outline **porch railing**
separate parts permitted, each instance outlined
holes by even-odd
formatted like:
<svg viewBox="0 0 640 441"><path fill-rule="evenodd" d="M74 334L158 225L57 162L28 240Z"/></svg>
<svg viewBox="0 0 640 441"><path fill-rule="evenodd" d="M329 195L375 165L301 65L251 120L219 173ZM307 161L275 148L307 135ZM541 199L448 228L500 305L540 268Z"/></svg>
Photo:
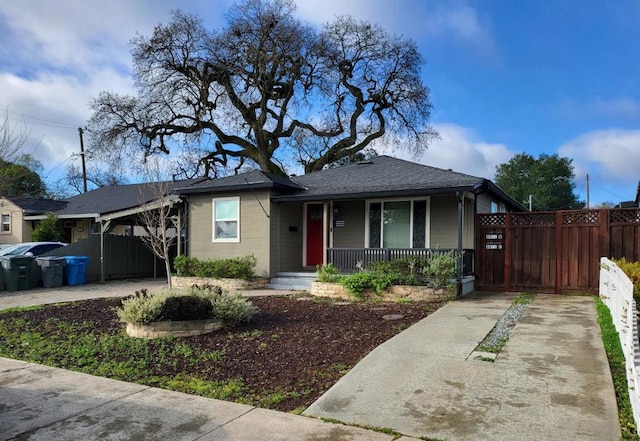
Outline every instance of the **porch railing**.
<svg viewBox="0 0 640 441"><path fill-rule="evenodd" d="M450 251L457 253L456 249L405 248L329 248L327 251L327 262L331 263L343 273L347 273L356 272L361 264L365 269L370 262L381 261L390 261L410 257L418 257L427 258ZM463 263L463 275L474 275L474 249L464 249L462 257Z"/></svg>

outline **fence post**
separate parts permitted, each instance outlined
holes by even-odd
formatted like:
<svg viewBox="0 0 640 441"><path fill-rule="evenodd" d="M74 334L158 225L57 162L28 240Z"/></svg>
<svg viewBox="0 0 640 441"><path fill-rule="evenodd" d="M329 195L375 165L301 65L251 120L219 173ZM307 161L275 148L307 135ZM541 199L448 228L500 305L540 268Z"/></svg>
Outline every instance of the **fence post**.
<svg viewBox="0 0 640 441"><path fill-rule="evenodd" d="M561 247L562 239L562 231L563 211L557 211L555 220L556 238L556 261L554 278L555 282L555 293L559 294L561 290L561 280L560 282L562 267L562 245Z"/></svg>
<svg viewBox="0 0 640 441"><path fill-rule="evenodd" d="M505 292L510 292L510 280L511 258L511 227L511 213L507 212L505 216L504 239L504 288Z"/></svg>

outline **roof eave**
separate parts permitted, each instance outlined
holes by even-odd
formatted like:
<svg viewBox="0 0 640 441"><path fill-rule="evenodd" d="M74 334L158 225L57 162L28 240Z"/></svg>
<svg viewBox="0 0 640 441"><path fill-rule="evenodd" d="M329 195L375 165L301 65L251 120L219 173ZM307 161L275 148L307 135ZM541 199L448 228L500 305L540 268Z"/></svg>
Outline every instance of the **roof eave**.
<svg viewBox="0 0 640 441"><path fill-rule="evenodd" d="M436 188L425 188L381 191L362 192L338 194L317 194L285 195L273 197L272 200L279 202L303 202L312 201L335 200L358 199L387 198L387 197L408 196L430 195L447 194L454 193L458 191L473 191L473 186L467 186L444 187Z"/></svg>

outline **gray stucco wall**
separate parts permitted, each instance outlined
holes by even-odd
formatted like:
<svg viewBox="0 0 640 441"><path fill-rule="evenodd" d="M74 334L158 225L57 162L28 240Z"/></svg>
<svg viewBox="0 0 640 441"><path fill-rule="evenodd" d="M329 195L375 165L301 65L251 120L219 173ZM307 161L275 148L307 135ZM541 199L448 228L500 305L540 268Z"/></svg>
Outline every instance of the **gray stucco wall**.
<svg viewBox="0 0 640 441"><path fill-rule="evenodd" d="M271 235L271 276L280 271L302 271L303 231L303 203L297 203L291 204L283 203L281 204L272 204Z"/></svg>
<svg viewBox="0 0 640 441"><path fill-rule="evenodd" d="M336 209L338 214L334 215L334 220L344 221L344 227L339 227L333 226L333 246L336 248L363 248L365 244L365 200L357 201L339 201L334 203L334 212Z"/></svg>
<svg viewBox="0 0 640 441"><path fill-rule="evenodd" d="M263 190L254 192L240 193L226 193L189 196L189 207L188 242L189 255L201 259L209 259L239 257L253 254L257 258L256 275L261 276L268 276L270 271L270 222L268 217L271 207L268 191ZM212 197L229 197L232 196L240 196L240 243L214 243L212 235Z"/></svg>
<svg viewBox="0 0 640 441"><path fill-rule="evenodd" d="M457 248L457 235L458 225L457 202L456 196L439 196L430 198L430 248Z"/></svg>

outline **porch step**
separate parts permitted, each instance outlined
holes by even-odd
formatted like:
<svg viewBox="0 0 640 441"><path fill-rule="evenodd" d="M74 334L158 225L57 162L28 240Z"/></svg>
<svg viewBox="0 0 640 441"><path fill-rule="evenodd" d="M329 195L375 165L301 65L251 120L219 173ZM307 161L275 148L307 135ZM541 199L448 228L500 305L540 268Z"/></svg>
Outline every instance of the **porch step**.
<svg viewBox="0 0 640 441"><path fill-rule="evenodd" d="M317 279L316 273L304 272L282 272L276 274L276 277L271 278L270 282L267 284L267 288L279 290L299 290L310 291L311 287L311 282Z"/></svg>

